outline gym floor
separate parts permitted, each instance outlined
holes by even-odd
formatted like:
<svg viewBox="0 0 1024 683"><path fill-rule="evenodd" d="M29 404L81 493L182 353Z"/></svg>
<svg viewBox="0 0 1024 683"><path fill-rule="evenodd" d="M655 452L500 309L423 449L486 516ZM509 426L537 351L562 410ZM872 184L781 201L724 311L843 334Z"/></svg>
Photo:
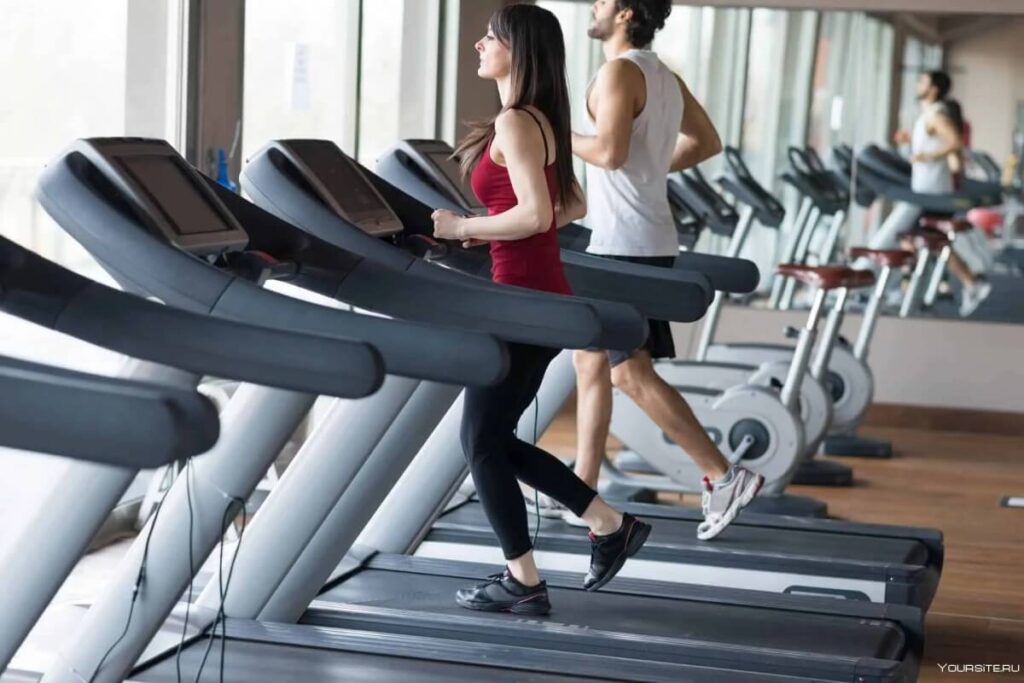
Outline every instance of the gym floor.
<svg viewBox="0 0 1024 683"><path fill-rule="evenodd" d="M856 485L850 488L794 487L797 492L827 501L832 514L849 520L942 528L945 535L946 558L938 594L927 616L925 660L919 680L923 683L945 683L964 680L973 683L1003 683L1017 678L1004 674L944 674L937 664L1024 664L1024 510L999 507L1003 495L1024 495L1024 438L973 433L875 427L865 430L866 435L891 440L898 450L893 460L842 459L855 468ZM45 667L68 632L78 626L86 605L93 600L131 542L126 540L84 557L32 633L13 664L36 670ZM570 409L559 416L540 444L561 457L572 458L575 452L575 417ZM697 505L696 498L667 495L665 501ZM620 445L612 440L608 447L613 453ZM211 557L206 566L211 569L217 558Z"/></svg>
<svg viewBox="0 0 1024 683"><path fill-rule="evenodd" d="M926 649L920 683L945 683L967 679L972 683L999 683L1014 679L1013 674L943 673L938 664L1024 664L1024 510L1003 508L998 504L1004 495L1024 495L1024 437L999 436L987 434L875 427L864 430L865 435L892 440L897 452L892 460L840 459L855 468L855 485L849 488L793 487L794 492L827 501L831 515L854 521L941 528L945 534L945 562L938 593L926 619ZM573 457L575 446L575 419L570 409L559 417L540 444L561 457ZM666 495L664 501L698 505L696 498ZM610 439L608 451L614 453L620 446Z"/></svg>

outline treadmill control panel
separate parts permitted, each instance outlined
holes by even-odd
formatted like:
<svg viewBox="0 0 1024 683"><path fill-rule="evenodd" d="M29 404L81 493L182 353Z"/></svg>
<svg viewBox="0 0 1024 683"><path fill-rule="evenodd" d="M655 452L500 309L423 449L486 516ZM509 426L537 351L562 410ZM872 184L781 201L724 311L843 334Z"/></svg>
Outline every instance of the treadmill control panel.
<svg viewBox="0 0 1024 683"><path fill-rule="evenodd" d="M435 187L441 193L455 200L471 213L480 213L486 210L462 175L458 162L453 157L454 151L447 143L437 140L403 140L397 151L404 156L403 161L408 164L413 165L420 176Z"/></svg>
<svg viewBox="0 0 1024 683"><path fill-rule="evenodd" d="M178 247L195 255L204 255L244 249L248 242L248 236L232 215L207 185L202 175L187 163L170 144L162 140L122 138L93 138L77 141L74 151L99 168L123 201L131 206L138 218Z"/></svg>
<svg viewBox="0 0 1024 683"><path fill-rule="evenodd" d="M343 218L371 236L384 237L402 232L403 225L382 196L363 173L359 165L334 144L321 140L280 140L270 143L272 159L278 164L288 164L290 171L300 175L305 185L323 202Z"/></svg>

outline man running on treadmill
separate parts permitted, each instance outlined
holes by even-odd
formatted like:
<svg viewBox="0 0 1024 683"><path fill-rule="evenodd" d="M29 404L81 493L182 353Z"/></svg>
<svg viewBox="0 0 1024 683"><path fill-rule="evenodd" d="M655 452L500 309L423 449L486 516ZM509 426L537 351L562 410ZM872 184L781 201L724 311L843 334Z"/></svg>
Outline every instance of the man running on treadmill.
<svg viewBox="0 0 1024 683"><path fill-rule="evenodd" d="M680 78L670 71L650 48L655 32L661 29L671 11L671 0L595 0L588 36L601 42L606 61L592 81L586 96L587 128L584 134L573 133L573 153L585 161L589 207L587 222L592 231L588 252L609 258L672 268L679 246L666 192L666 174L689 168L722 151L721 142L711 121ZM656 374L652 359L676 356L668 322L652 320L646 345L632 352L578 351L573 355L578 381L577 474L591 486L596 486L609 431L613 385L627 394L704 472L702 503L705 519L698 527L698 539L707 540L717 536L753 498L763 483L763 477L742 467L732 467L707 434L680 393Z"/></svg>
<svg viewBox="0 0 1024 683"><path fill-rule="evenodd" d="M952 86L951 76L942 71L930 71L920 75L916 88L921 110L912 131L899 130L894 137L896 144L910 144L912 153L911 191L923 194L949 194L955 190L951 166L959 164L963 141L963 118L958 105L952 106L947 99ZM960 313L962 317L970 316L991 292L991 285L974 274L955 250L950 254L948 269L962 284ZM900 201L869 241L871 248L887 248L893 246L898 234L913 227L922 215L921 207Z"/></svg>

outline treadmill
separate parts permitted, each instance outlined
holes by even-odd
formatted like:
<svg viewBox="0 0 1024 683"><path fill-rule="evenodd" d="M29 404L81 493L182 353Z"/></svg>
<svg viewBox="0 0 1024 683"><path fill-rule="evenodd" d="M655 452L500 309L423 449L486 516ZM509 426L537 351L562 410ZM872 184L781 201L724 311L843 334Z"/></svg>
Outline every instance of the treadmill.
<svg viewBox="0 0 1024 683"><path fill-rule="evenodd" d="M400 216L419 213L417 207L444 208L463 214L479 213L485 209L462 178L458 165L451 158L454 150L442 140L400 140L377 159L374 173L368 177L382 192L387 201ZM677 256L673 271L703 274L712 281L707 304L711 303L715 290L745 295L756 289L760 274L755 264L750 261L682 250ZM600 273L596 280L608 282L607 274L618 270L626 262L614 261L586 253L591 231L580 225L571 223L558 229L562 260L574 291L581 292L573 274L577 268L594 268ZM696 238L688 208L673 198L670 202L682 240L687 243ZM630 298L630 303L642 306L650 318L673 319L667 315L659 315L652 311L650 303L666 294L650 290L640 301ZM624 287L621 282L612 281L605 293L609 299L620 301L631 294L631 288ZM419 222L406 221L408 230L425 230ZM670 179L668 189L671 197L675 193ZM597 290L587 290L588 295L599 296ZM719 232L718 227L711 225L712 232ZM476 248L478 252L486 253L486 249Z"/></svg>
<svg viewBox="0 0 1024 683"><path fill-rule="evenodd" d="M696 541L696 527L702 518L699 512L673 506L626 503L621 507L635 514L653 518L656 527L642 552L622 570L627 577L846 598L912 605L927 609L934 597L943 563L942 533L931 529L758 515L745 510L723 535L711 543ZM438 559L465 559L488 562L498 561L496 543L479 503L468 501L449 509L428 532L417 530L406 534L388 550L403 552L414 550L418 555ZM433 166L433 143L420 150L420 141L406 141L394 148L395 158L382 157L377 167L402 189L423 195L438 188L446 167ZM589 544L577 529L558 519L545 519L540 522L541 536L538 562L542 569L560 569L577 564L579 555L589 555ZM282 171L278 183L283 186L297 183L290 171ZM541 410L558 412L544 397L547 381L541 390ZM405 223L426 219L408 210L401 215ZM295 215L291 220L301 227L307 222ZM423 190L424 178L430 179L431 186ZM575 381L570 367L568 382ZM452 185L457 178L446 178Z"/></svg>
<svg viewBox="0 0 1024 683"><path fill-rule="evenodd" d="M718 589L645 581L616 580L607 591L583 596L578 575L544 571L556 595L556 614L549 620L526 620L461 611L451 605L453 588L494 568L356 548L335 569L329 588L311 603L285 594L290 587L311 583L286 577L275 594L252 610L258 621L228 620L229 674L233 657L253 680L262 680L261 671L283 672L271 659L282 650L254 647L280 639L286 627L272 622L301 618L303 623L320 630L287 631L289 647L307 647L327 651L335 646L334 628L372 629L381 633L381 642L392 643L389 636L399 633L415 644L423 637L462 639L481 645L502 644L508 648L528 647L548 660L547 672L563 666L562 652L587 652L589 657L571 660L587 662L612 653L623 658L643 657L646 665L634 660L627 679L650 680L658 673L647 666L691 667L676 674L680 680L833 680L910 680L916 670L920 639L920 611L912 607ZM325 212L334 202L341 208L333 216L334 241L339 242L354 228L345 218L347 185L328 202L315 178L352 176L337 164L357 165L328 142L318 144L316 163L293 147L285 154L278 142L254 157L242 180L250 195L309 230L327 238L331 225ZM135 675L142 680L164 680L173 673L173 646L147 660ZM316 555L338 551L338 537L327 533L312 550ZM335 156L329 173L319 166L332 148ZM252 559L265 562L276 550L272 544ZM186 650L189 663L198 655L194 644ZM436 468L427 468L429 477L441 476ZM323 174L306 177L305 172L318 170ZM327 660L316 654L316 666ZM421 502L406 496L409 505ZM287 657L299 654L285 648ZM617 676L605 669L603 676Z"/></svg>
<svg viewBox="0 0 1024 683"><path fill-rule="evenodd" d="M195 453L231 440L231 432L218 433L216 418L206 400L181 400L181 391L193 392L200 375L207 374L279 387L285 391L316 391L347 397L365 396L378 388L383 375L378 353L367 344L342 338L326 339L280 329L209 318L204 315L174 309L99 284L63 268L6 239L0 237L0 311L134 358L123 367L121 379L177 387L177 398L141 412L138 408L124 412L119 418L140 417L137 423L125 428L111 417L82 424L84 414L67 422L81 437L98 436L95 442L74 447L89 460L69 463L44 505L22 530L18 553L10 554L0 569L0 581L10 589L0 592L0 671L5 668L140 468ZM12 437L37 435L44 429L53 446L61 446L61 431L26 420L12 430ZM10 399L29 405L39 394L12 394ZM188 426L195 426L159 443L146 443ZM64 371L65 383L83 382L77 375ZM132 449L103 454L102 448ZM65 400L74 403L70 387ZM136 567L136 582L144 581Z"/></svg>
<svg viewBox="0 0 1024 683"><path fill-rule="evenodd" d="M464 679L566 680L569 674L591 680L764 680L764 652L746 658L754 672L721 662L723 655L737 659L732 647L720 646L715 659L671 655L680 639L665 644L664 657L647 662L638 658L641 651L647 656L647 642L617 632L564 640L551 637L567 628L537 627L512 644L523 625L514 631L507 625L487 637L481 621L474 621L461 631L477 634L475 642L464 642L434 623L426 635L299 627L228 620L226 627L231 658L228 673L232 680L309 680L343 671L347 679L404 680L414 671L417 680ZM199 174L177 162L169 147L138 141L93 142L81 144L76 152L86 157L79 170L92 198L79 204L73 221L65 212L60 187L71 180L63 163L54 164L53 175L47 178L47 207L79 234L98 229L95 239L115 234L139 248L138 226L130 232L124 222L147 221L147 208L112 181L124 182L121 156L147 156L152 175L134 179L131 190L143 190L157 207L167 207L172 196L183 206L194 206L194 198L184 194L188 186L221 221L237 215L202 192L203 182ZM861 670L879 672L878 680L902 680L909 674L920 647L916 629L919 612L905 609L900 616L903 622L888 621L883 625L828 617L828 625L836 621L837 641L858 643L857 652L866 655L855 662ZM772 659L793 669L797 675L772 675L772 680L803 680L823 673L848 676L852 663L830 652L819 656L778 652ZM151 286L173 294L163 282L169 267L137 250L138 262L126 262L108 253L127 280L149 275ZM135 680L160 680L173 674L173 658L164 657L131 674ZM127 210L120 224L99 223L97 217L108 217L92 203L105 201ZM205 640L198 640L187 646L184 663L190 674L201 657ZM565 643L585 641L594 654L583 659ZM189 279L178 279L180 301L189 302ZM817 605L800 610L800 624L822 608ZM279 234L286 233L286 225L263 218ZM274 267L294 275L289 263L278 262ZM863 606L873 619L881 614L872 606ZM182 268L190 261L178 257L173 265ZM820 638L825 617L813 633ZM241 213L242 202L238 199L231 207ZM622 641L621 645L610 656L608 648ZM258 263L271 264L265 252ZM567 675L539 673L563 670ZM397 655L396 659L382 659L383 654ZM618 343L636 342L624 336ZM146 246L155 250L156 239ZM269 647L271 641L286 644ZM704 297L698 290L689 295ZM248 246L261 244L254 238ZM99 246L83 237L96 250Z"/></svg>
<svg viewBox="0 0 1024 683"><path fill-rule="evenodd" d="M373 336L388 370L435 382L487 384L504 372L502 349L489 336L460 329L468 327L501 328L503 338L578 346L606 344L628 349L642 341L643 318L628 306L501 288L463 275L440 269L418 275L382 265L308 236L217 186L190 167L165 142L134 139L81 140L51 165L41 181L40 196L46 209L124 282L184 308L209 308L214 315L230 317L260 316L298 329L338 335L341 321L350 333ZM421 639L349 630L331 632L282 624L262 629L289 643L316 641L300 656L303 666L282 677L264 663L257 670L273 679L316 679L335 666L373 680L405 680L411 670L451 680L522 679L525 670L537 680L604 679L680 680L690 676L692 665L603 656L582 659L559 652L537 653L499 643L455 643L426 634ZM173 486L152 541L153 582L134 604L134 619L125 625L122 606L132 583L122 568L109 593L90 610L73 646L51 669L43 680L73 680L83 671L96 673L94 680L120 680L136 660L140 638L143 646L171 609L160 604L165 596L180 597L180 546L176 542L190 525ZM253 285L275 275L374 310L424 318L441 317L449 327L431 327L329 310L264 292ZM658 284L677 278L675 313L695 318L703 313L708 295L698 279L668 273ZM252 453L237 453L229 460L216 453L205 456L202 463L214 462L223 471L204 471L199 493L215 499L204 479L240 468L256 473ZM210 525L203 505L196 508L203 514L196 523L204 553L219 536L221 527ZM269 654L249 628L245 643L230 646ZM201 658L206 640L194 639L185 656L191 662ZM308 348L311 359L345 356L332 348ZM302 397L277 395L275 400L290 413ZM354 402L343 409L385 408L376 396L368 402ZM230 479L235 497L256 484L252 477L246 482ZM378 394L384 397L400 383L389 376ZM340 470L335 439L329 453L334 470ZM189 234L203 235L203 247L187 243ZM193 611L199 622L209 616L198 603ZM273 496L265 502L258 520L271 511ZM564 675L546 676L562 660ZM248 681L255 676L240 669L231 674ZM298 477L291 471L274 493ZM265 409L249 421L271 420ZM308 491L304 508L316 505ZM334 473L318 471L319 479L329 479ZM390 339L373 332L394 331ZM287 665L289 648L279 651ZM382 658L385 654L400 654L399 660ZM238 625L228 621L229 636ZM131 675L146 681L146 672Z"/></svg>
<svg viewBox="0 0 1024 683"><path fill-rule="evenodd" d="M219 437L219 424L215 407L207 398L195 392L169 386L94 375L0 355L0 447L44 453L113 466L141 469L156 468L208 450Z"/></svg>

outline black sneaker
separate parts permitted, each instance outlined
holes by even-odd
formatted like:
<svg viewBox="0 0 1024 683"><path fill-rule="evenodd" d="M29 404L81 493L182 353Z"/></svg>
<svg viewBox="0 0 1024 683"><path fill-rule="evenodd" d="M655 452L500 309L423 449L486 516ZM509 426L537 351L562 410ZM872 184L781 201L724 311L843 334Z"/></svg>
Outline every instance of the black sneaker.
<svg viewBox="0 0 1024 683"><path fill-rule="evenodd" d="M513 577L507 569L503 572L489 576L487 581L467 588L459 589L456 594L456 602L461 607L474 610L497 612L509 612L522 615L537 616L547 615L551 609L546 584L543 580L535 586L526 586Z"/></svg>
<svg viewBox="0 0 1024 683"><path fill-rule="evenodd" d="M599 536L590 531L589 535L592 545L591 562L589 570L584 580L583 587L588 591L596 591L609 582L620 570L628 558L636 554L644 544L650 534L651 526L637 519L628 513L624 513L621 528L612 534Z"/></svg>

